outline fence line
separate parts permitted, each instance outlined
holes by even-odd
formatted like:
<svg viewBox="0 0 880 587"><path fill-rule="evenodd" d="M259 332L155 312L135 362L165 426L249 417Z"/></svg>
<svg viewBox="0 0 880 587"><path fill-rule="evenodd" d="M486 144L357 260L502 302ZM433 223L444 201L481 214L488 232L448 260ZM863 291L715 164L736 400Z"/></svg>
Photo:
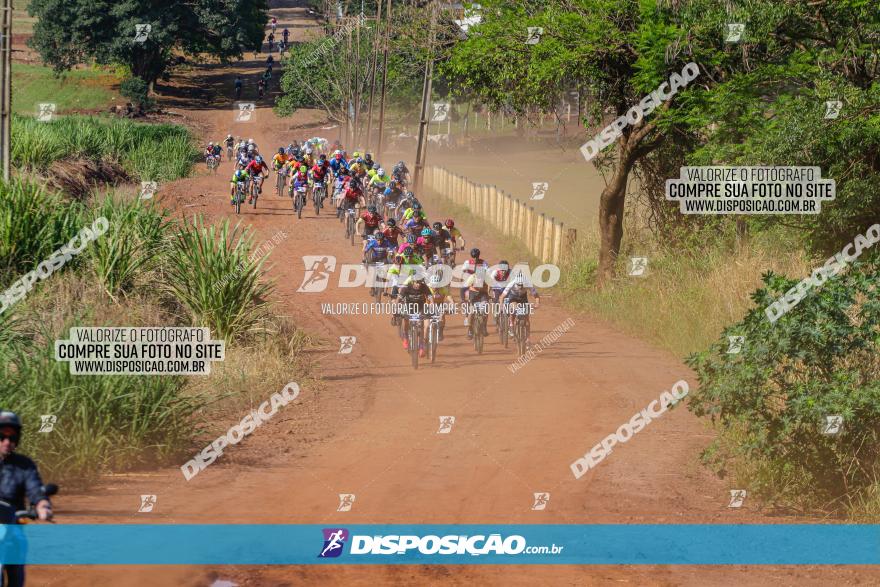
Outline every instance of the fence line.
<svg viewBox="0 0 880 587"><path fill-rule="evenodd" d="M573 228L566 230L563 223L542 213L536 213L534 208L494 186L478 184L438 166L428 166L425 176L424 186L427 190L456 204L468 208L474 215L488 223L504 235L512 237L522 242L531 254L542 262L558 264L568 253L576 242L576 232Z"/></svg>

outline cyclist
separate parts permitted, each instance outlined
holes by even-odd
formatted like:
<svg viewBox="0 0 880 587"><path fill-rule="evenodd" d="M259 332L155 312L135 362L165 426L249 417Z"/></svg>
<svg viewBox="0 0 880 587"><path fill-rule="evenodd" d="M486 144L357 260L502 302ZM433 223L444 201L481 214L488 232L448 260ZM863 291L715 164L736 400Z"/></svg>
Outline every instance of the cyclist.
<svg viewBox="0 0 880 587"><path fill-rule="evenodd" d="M324 191L324 195L321 201L326 197L327 190L326 189L326 184L328 177L328 173L330 169L330 165L326 158L326 156L322 153L319 157L318 161L313 165L310 171L310 176L313 183L323 183L325 187Z"/></svg>
<svg viewBox="0 0 880 587"><path fill-rule="evenodd" d="M362 214L361 219L363 222L365 235L371 235L377 231L382 220L382 216L379 214L375 205L370 205L367 209L367 211Z"/></svg>
<svg viewBox="0 0 880 587"><path fill-rule="evenodd" d="M451 238L451 244L453 249L455 249L458 242L461 242L460 248L457 250L464 250L464 240L461 231L457 228L455 226L454 220L451 218L447 218L444 224Z"/></svg>
<svg viewBox="0 0 880 587"><path fill-rule="evenodd" d="M389 253L394 250L394 243L389 240L381 231L376 231L366 239L363 248L363 264L382 263L387 261Z"/></svg>
<svg viewBox="0 0 880 587"><path fill-rule="evenodd" d="M243 87L243 81L241 77L237 75L234 83L234 87L236 99L240 99Z"/></svg>
<svg viewBox="0 0 880 587"><path fill-rule="evenodd" d="M431 225L435 235L435 243L438 254L442 254L445 249L450 248L454 248L453 238L450 233L441 222L435 222ZM448 262L448 259L444 259L444 263Z"/></svg>
<svg viewBox="0 0 880 587"><path fill-rule="evenodd" d="M25 498L34 508L39 519L43 521L51 520L53 516L51 503L46 493L36 465L33 460L15 452L20 442L22 431L21 419L13 412L0 409L0 500L9 504L12 509L16 511L25 509ZM3 563L1 573L6 573L6 581L0 581L11 587L23 587L25 583L25 565Z"/></svg>
<svg viewBox="0 0 880 587"><path fill-rule="evenodd" d="M401 183L407 183L409 178L409 171L404 162L401 159L392 169L392 177L396 180Z"/></svg>
<svg viewBox="0 0 880 587"><path fill-rule="evenodd" d="M285 44L287 44L289 39L290 31L285 27L282 32L282 37Z"/></svg>
<svg viewBox="0 0 880 587"><path fill-rule="evenodd" d="M329 163L330 167L333 172L334 176L338 175L341 169L348 167L347 162L343 158L342 152L339 150L334 151L333 159Z"/></svg>
<svg viewBox="0 0 880 587"><path fill-rule="evenodd" d="M233 155L232 154L234 150L235 146L235 140L232 134L228 134L225 140L225 144L229 155L229 159L232 160Z"/></svg>
<svg viewBox="0 0 880 587"><path fill-rule="evenodd" d="M424 317L426 310L426 305L433 294L425 282L424 276L417 272L406 279L403 285L398 292L398 302L406 307L405 311L407 315L418 314ZM423 330L419 351L419 357L425 356L424 341L425 337ZM404 335L402 341L404 350L409 350L409 345L406 331ZM423 319L421 325L424 330L425 322Z"/></svg>
<svg viewBox="0 0 880 587"><path fill-rule="evenodd" d="M416 240L417 247L421 250L423 257L430 259L433 255L435 246L434 237L434 233L432 229L428 227L424 227L421 231L419 236Z"/></svg>
<svg viewBox="0 0 880 587"><path fill-rule="evenodd" d="M246 184L249 178L249 174L245 170L241 164L239 164L234 172L230 182L231 186L230 194L231 200L231 204L235 205L235 197L237 184L240 182Z"/></svg>
<svg viewBox="0 0 880 587"><path fill-rule="evenodd" d="M292 177L290 195L293 196L295 191L302 187L308 188L309 182L308 171L305 165L300 165L297 171Z"/></svg>
<svg viewBox="0 0 880 587"><path fill-rule="evenodd" d="M257 188L257 194L262 195L262 180L269 175L269 169L263 160L262 156L257 155L251 162L249 162L245 169L250 175L254 186ZM249 199L249 203L253 202L252 194ZM264 171L266 175L263 175Z"/></svg>
<svg viewBox="0 0 880 587"><path fill-rule="evenodd" d="M432 296L431 300L434 305L440 308L439 313L440 313L439 338L440 342L444 339L445 321L446 312L442 309L442 305L447 302L454 303L449 288L448 283L443 284L443 275L441 271L432 268L429 273L428 284L431 290Z"/></svg>
<svg viewBox="0 0 880 587"><path fill-rule="evenodd" d="M540 297L535 287L530 284L526 287L526 279L519 272L512 282L507 285L501 294L500 299L502 304L509 304L509 309L507 310L508 320L508 335L513 337L514 333L513 327L516 307L520 305L528 305L528 294L530 290L535 300L535 308L539 307L540 301ZM527 330L530 333L530 312L525 315ZM530 339L526 339L526 343L527 349L531 347Z"/></svg>
<svg viewBox="0 0 880 587"><path fill-rule="evenodd" d="M274 57L271 55L269 55L266 60L267 68L271 69L271 68L274 64Z"/></svg>
<svg viewBox="0 0 880 587"><path fill-rule="evenodd" d="M214 144L213 149L213 153L219 163L221 159L222 149L221 143L219 141L215 143Z"/></svg>
<svg viewBox="0 0 880 587"><path fill-rule="evenodd" d="M375 174L370 181L370 187L374 189L378 193L384 193L385 189L387 185L391 180L391 178L385 174L385 170L382 168L378 168Z"/></svg>
<svg viewBox="0 0 880 587"><path fill-rule="evenodd" d="M363 196L360 182L353 177L348 183L339 207L340 210L346 210L352 208L356 208L361 205Z"/></svg>
<svg viewBox="0 0 880 587"><path fill-rule="evenodd" d="M418 239L424 229L429 227L427 220L424 216L415 216L404 223L404 229L411 234L415 235Z"/></svg>
<svg viewBox="0 0 880 587"><path fill-rule="evenodd" d="M426 220L426 215L422 209L422 205L418 201L414 201L411 207L404 211L402 218L403 221L408 221L416 217L422 220ZM407 192L407 196L411 196L412 192Z"/></svg>
<svg viewBox="0 0 880 587"><path fill-rule="evenodd" d="M215 157L214 146L214 142L209 142L204 151L204 155L206 163L206 166L209 166L210 158Z"/></svg>
<svg viewBox="0 0 880 587"><path fill-rule="evenodd" d="M463 291L467 291L468 300L470 307L466 315L471 314L477 311L473 304L481 303L485 303L489 301L488 283L485 277L484 267L470 274L467 280ZM472 340L473 336L473 321L465 319L468 327L467 338ZM483 325L483 336L488 336L487 321Z"/></svg>
<svg viewBox="0 0 880 587"><path fill-rule="evenodd" d="M394 218L388 218L385 222L382 231L386 238L387 238L394 244L396 249L398 243L401 232Z"/></svg>
<svg viewBox="0 0 880 587"><path fill-rule="evenodd" d="M478 268L488 269L488 264L480 257L481 253L480 249L474 247L470 252L470 257L462 266L462 274L465 279L465 285L460 288L460 301L465 303L468 289L467 282L472 275L474 275ZM466 313L464 320L464 325L469 326L469 320Z"/></svg>
<svg viewBox="0 0 880 587"><path fill-rule="evenodd" d="M494 283L491 286L494 302L499 302L500 296L508 284L511 270L508 260L500 260L497 266L498 268L492 275Z"/></svg>
<svg viewBox="0 0 880 587"><path fill-rule="evenodd" d="M310 168L314 166L315 160L313 154L314 152L312 146L307 146L304 155L303 162L306 166Z"/></svg>
<svg viewBox="0 0 880 587"><path fill-rule="evenodd" d="M277 24L277 19L274 15L271 19L271 25L272 33L274 34L276 30Z"/></svg>
<svg viewBox="0 0 880 587"><path fill-rule="evenodd" d="M371 153L366 153L364 156L364 162L366 166L367 169L372 169L374 166L374 161Z"/></svg>

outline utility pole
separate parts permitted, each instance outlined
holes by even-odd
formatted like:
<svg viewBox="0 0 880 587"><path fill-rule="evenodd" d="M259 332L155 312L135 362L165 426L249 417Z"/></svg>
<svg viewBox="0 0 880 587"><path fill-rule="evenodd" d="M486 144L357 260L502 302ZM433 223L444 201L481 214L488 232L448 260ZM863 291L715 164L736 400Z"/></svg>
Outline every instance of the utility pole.
<svg viewBox="0 0 880 587"><path fill-rule="evenodd" d="M384 31L383 68L381 87L378 138L376 150L377 159L382 154L384 134L384 123L386 92L388 51L389 39L392 22L391 16L392 0L387 0L386 23Z"/></svg>
<svg viewBox="0 0 880 587"><path fill-rule="evenodd" d="M431 3L431 13L428 56L426 62L424 78L420 121L416 159L413 180L414 190L420 191L422 186L423 172L425 161L428 124L428 106L431 94L434 56L435 28L437 13L437 1Z"/></svg>
<svg viewBox="0 0 880 587"><path fill-rule="evenodd" d="M366 137L365 143L369 147L371 143L372 135L373 110L375 94L376 70L378 58L379 42L379 35L381 26L382 10L382 0L377 0L377 6L376 27L374 35L374 41L372 65L370 69L370 91Z"/></svg>
<svg viewBox="0 0 880 587"><path fill-rule="evenodd" d="M0 32L0 52L2 52L2 61L0 61L0 91L2 91L2 100L0 100L0 159L2 159L2 171L4 181L8 181L10 177L10 148L11 126L11 56L12 18L12 0L2 0L2 32Z"/></svg>

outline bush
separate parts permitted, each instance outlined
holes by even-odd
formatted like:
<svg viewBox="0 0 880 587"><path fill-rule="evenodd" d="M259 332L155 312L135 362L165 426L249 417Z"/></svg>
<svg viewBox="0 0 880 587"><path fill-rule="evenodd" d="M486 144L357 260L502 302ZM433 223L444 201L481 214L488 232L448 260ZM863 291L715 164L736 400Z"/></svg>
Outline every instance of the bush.
<svg viewBox="0 0 880 587"><path fill-rule="evenodd" d="M721 435L707 455L719 465L730 465L760 496L777 505L799 508L850 509L865 500L880 476L880 318L880 255L874 255L815 288L774 324L770 323L763 310L797 282L768 272L763 278L765 286L751 295L756 305L740 322L725 329L722 339L706 350L689 356L687 362L696 372L700 382L699 390L690 394L689 409L699 416L707 416L720 427ZM843 415L845 425L840 435L823 435L823 429L828 415ZM728 335L744 335L745 344L740 354L728 354Z"/></svg>
<svg viewBox="0 0 880 587"><path fill-rule="evenodd" d="M7 183L0 181L0 276L0 287L6 287L44 260L55 250L70 240L84 224L83 208L75 203L65 203L58 194L46 192L37 184L16 180Z"/></svg>
<svg viewBox="0 0 880 587"><path fill-rule="evenodd" d="M193 324L211 327L212 332L227 340L243 335L254 327L265 314L266 299L273 287L261 281L263 274L261 269L266 257L254 261L249 258L253 242L250 229L240 229L238 224L230 231L228 218L218 226L205 227L202 220L198 219L191 224L187 223L183 225L168 249L169 262L167 271L168 287L177 298L191 312Z"/></svg>
<svg viewBox="0 0 880 587"><path fill-rule="evenodd" d="M134 105L147 110L153 106L153 101L149 97L149 86L147 82L141 78L136 76L131 76L120 83L120 94L130 100Z"/></svg>

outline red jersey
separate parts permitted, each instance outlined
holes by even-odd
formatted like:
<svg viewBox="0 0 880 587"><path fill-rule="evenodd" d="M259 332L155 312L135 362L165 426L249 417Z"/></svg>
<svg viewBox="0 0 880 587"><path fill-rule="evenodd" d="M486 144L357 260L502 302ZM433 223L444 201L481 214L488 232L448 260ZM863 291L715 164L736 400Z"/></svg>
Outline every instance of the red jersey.
<svg viewBox="0 0 880 587"><path fill-rule="evenodd" d="M378 213L374 214L366 212L361 215L361 217L364 221L366 226L373 228L378 226L382 218Z"/></svg>
<svg viewBox="0 0 880 587"><path fill-rule="evenodd" d="M266 162L257 163L255 159L250 161L246 167L245 171L252 174L258 174L264 171L269 172L268 166L264 163Z"/></svg>
<svg viewBox="0 0 880 587"><path fill-rule="evenodd" d="M362 194L360 190L356 190L351 188L352 187L347 187L345 191L344 196L346 199L357 200Z"/></svg>

